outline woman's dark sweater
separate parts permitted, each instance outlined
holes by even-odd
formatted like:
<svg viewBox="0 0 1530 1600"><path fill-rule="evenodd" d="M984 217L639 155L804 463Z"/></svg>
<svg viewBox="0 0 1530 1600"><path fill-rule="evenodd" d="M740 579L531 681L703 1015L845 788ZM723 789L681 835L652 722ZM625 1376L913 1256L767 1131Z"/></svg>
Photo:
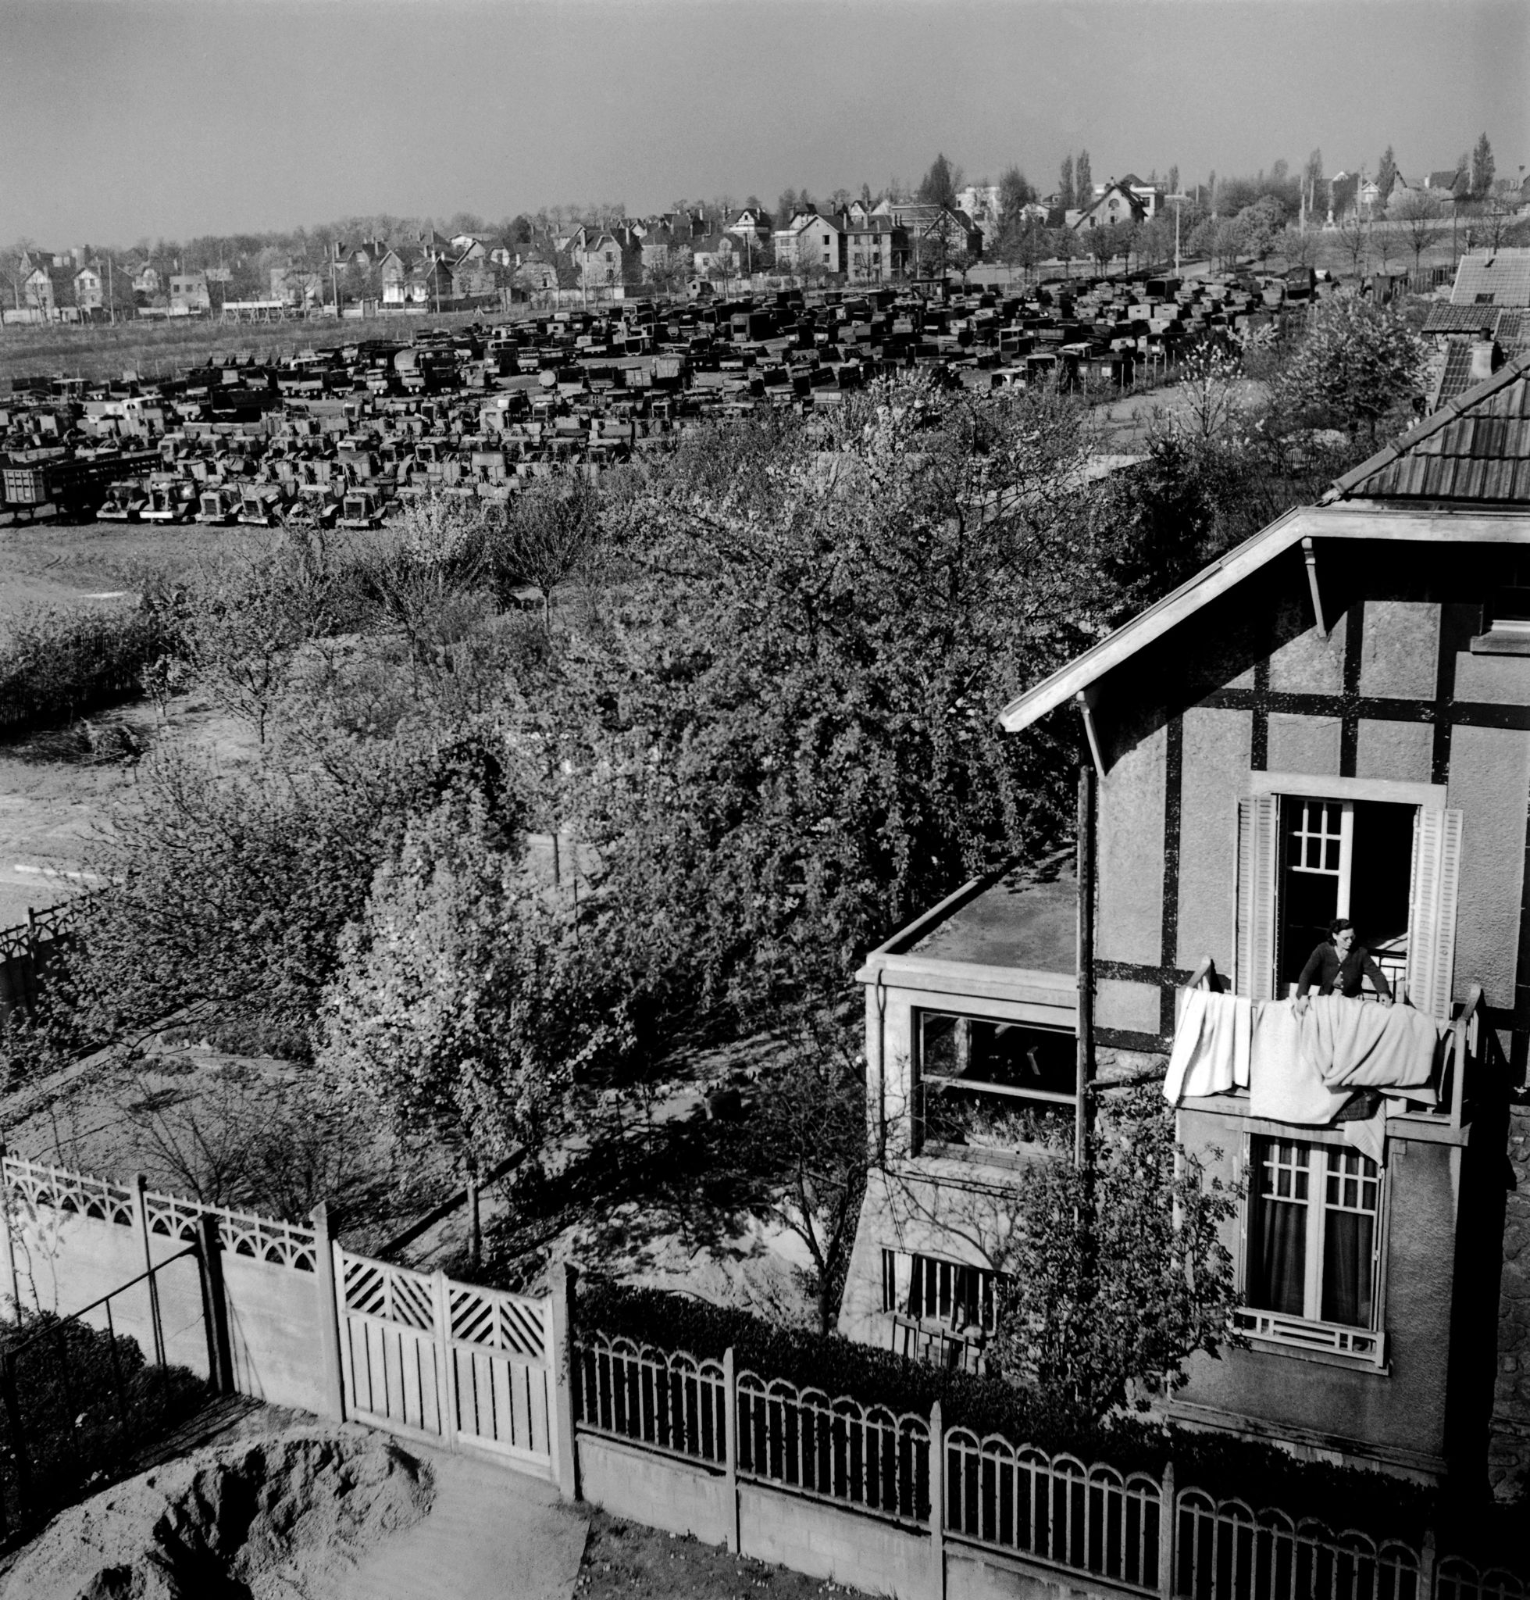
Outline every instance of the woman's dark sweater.
<svg viewBox="0 0 1530 1600"><path fill-rule="evenodd" d="M1392 992L1389 982L1374 961L1366 947L1354 944L1341 964L1335 945L1326 939L1314 949L1303 968L1298 983L1297 996L1305 996L1315 984L1319 994L1338 993L1356 997L1361 991L1362 976L1369 976L1378 993L1390 999Z"/></svg>

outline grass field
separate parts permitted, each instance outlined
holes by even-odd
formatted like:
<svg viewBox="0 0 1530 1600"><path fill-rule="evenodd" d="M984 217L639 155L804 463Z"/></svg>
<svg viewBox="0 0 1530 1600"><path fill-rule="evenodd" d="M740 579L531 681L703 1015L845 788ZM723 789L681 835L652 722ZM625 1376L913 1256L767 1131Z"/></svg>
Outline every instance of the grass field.
<svg viewBox="0 0 1530 1600"><path fill-rule="evenodd" d="M328 318L251 324L182 318L173 323L130 320L116 324L13 326L0 330L0 379L63 373L91 378L118 376L127 369L144 377L168 376L188 366L204 363L211 354L247 350L262 360L275 361L307 348L366 339L405 339L421 326L456 327L487 318L484 311L422 316L401 313L357 320ZM492 320L506 320L503 314L495 314Z"/></svg>

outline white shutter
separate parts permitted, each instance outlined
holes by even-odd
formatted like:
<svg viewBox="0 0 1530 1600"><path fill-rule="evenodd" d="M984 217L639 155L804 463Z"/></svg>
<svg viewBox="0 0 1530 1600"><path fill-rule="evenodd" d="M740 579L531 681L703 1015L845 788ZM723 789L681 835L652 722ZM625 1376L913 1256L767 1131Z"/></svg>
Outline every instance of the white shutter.
<svg viewBox="0 0 1530 1600"><path fill-rule="evenodd" d="M1235 990L1240 995L1255 999L1274 999L1276 868L1278 856L1278 797L1268 794L1239 801L1239 814Z"/></svg>
<svg viewBox="0 0 1530 1600"><path fill-rule="evenodd" d="M908 1252L897 1251L894 1256L894 1308L898 1313L907 1314L911 1311L911 1303L914 1265L912 1257Z"/></svg>
<svg viewBox="0 0 1530 1600"><path fill-rule="evenodd" d="M1408 948L1408 998L1416 1008L1443 1022L1450 1018L1463 820L1460 810L1419 810L1416 820Z"/></svg>

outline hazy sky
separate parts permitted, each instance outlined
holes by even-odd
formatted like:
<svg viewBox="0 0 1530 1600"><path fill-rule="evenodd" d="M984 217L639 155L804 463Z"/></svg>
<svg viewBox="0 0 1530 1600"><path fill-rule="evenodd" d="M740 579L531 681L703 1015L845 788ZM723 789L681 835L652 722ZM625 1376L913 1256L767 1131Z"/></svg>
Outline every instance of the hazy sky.
<svg viewBox="0 0 1530 1600"><path fill-rule="evenodd" d="M438 216L469 209L494 220L550 203L621 198L637 213L684 198L757 195L771 206L787 184L816 193L917 177L940 149L975 178L1017 162L1046 190L1065 151L1088 146L1094 178L1179 164L1183 182L1324 154L1328 170L1374 164L1390 142L1404 173L1448 164L1487 130L1503 177L1530 163L1530 5L1527 0L1243 3L1238 0L1007 0L213 0L0 0L0 242L25 237L55 246L298 226L371 211Z"/></svg>

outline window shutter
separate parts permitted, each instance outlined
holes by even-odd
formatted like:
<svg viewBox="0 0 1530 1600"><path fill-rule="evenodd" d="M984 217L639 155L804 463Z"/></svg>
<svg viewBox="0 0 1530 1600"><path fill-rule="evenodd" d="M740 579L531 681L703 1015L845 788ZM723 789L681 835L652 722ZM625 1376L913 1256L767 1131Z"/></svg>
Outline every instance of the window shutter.
<svg viewBox="0 0 1530 1600"><path fill-rule="evenodd" d="M1278 836L1278 796L1259 796L1239 801L1239 836L1235 987L1237 994L1254 999L1274 999L1276 869Z"/></svg>
<svg viewBox="0 0 1530 1600"><path fill-rule="evenodd" d="M1408 967L1408 997L1414 1006L1442 1022L1450 1018L1462 837L1463 813L1458 810L1432 811L1420 809L1415 822L1414 872L1410 908Z"/></svg>
<svg viewBox="0 0 1530 1600"><path fill-rule="evenodd" d="M910 1253L897 1251L894 1258L894 1310L906 1314L917 1314L913 1302L913 1275L914 1263Z"/></svg>

